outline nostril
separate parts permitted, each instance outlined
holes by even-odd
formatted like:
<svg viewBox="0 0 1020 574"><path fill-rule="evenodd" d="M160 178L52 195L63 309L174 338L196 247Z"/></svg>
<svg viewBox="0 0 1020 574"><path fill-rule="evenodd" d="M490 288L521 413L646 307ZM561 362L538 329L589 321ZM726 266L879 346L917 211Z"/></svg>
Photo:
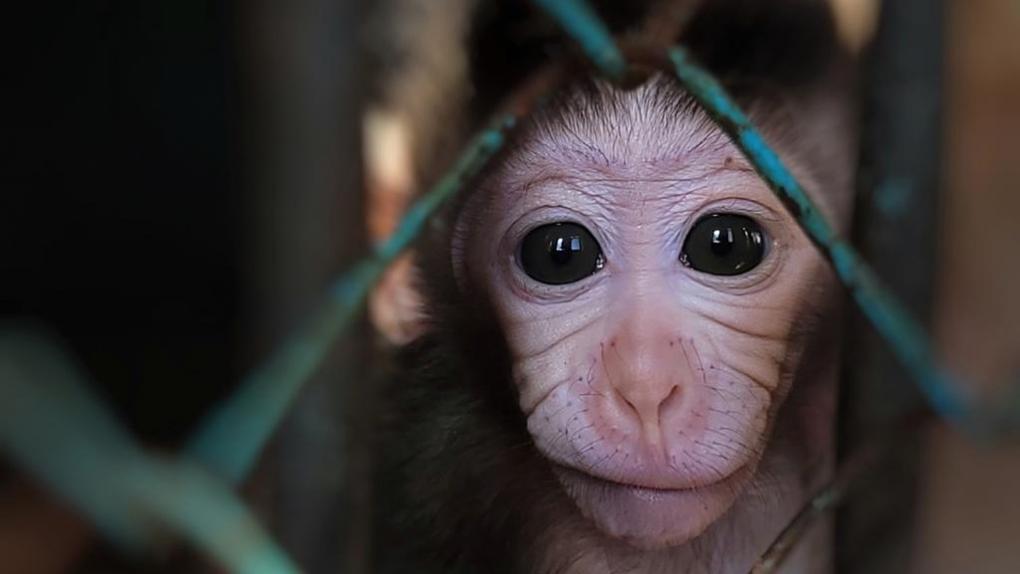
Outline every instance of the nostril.
<svg viewBox="0 0 1020 574"><path fill-rule="evenodd" d="M679 385L674 385L669 392L658 405L658 410L657 414L660 421L664 420L664 414L669 407L677 400L679 399L680 389Z"/></svg>
<svg viewBox="0 0 1020 574"><path fill-rule="evenodd" d="M619 398L631 411L636 418L646 423L657 423L662 420L664 412L679 399L680 389L679 385L673 385L666 394L656 397L654 393L634 393L616 392Z"/></svg>
<svg viewBox="0 0 1020 574"><path fill-rule="evenodd" d="M634 413L640 418L641 413L637 406L625 395L621 393L621 397L627 406L629 406Z"/></svg>

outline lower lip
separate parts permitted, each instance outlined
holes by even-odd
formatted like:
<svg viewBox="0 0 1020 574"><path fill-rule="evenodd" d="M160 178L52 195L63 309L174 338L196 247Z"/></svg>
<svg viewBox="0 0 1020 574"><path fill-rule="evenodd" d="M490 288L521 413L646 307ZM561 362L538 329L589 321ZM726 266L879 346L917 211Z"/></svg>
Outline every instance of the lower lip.
<svg viewBox="0 0 1020 574"><path fill-rule="evenodd" d="M697 537L730 508L744 482L751 472L747 466L717 482L693 488L677 489L662 489L648 488L600 479L573 469L555 466L556 475L581 512L602 531L612 537L622 539L637 547L654 548L680 545Z"/></svg>

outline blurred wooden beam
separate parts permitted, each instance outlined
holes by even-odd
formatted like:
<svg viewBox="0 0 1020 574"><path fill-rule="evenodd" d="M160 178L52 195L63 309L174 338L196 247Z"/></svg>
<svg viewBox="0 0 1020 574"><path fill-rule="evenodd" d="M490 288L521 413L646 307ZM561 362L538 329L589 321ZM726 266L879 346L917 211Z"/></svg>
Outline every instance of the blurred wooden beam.
<svg viewBox="0 0 1020 574"><path fill-rule="evenodd" d="M855 241L880 276L918 318L930 325L937 246L937 217L941 186L944 26L943 0L897 0L882 2L873 42L866 54L862 93L864 115L859 182L860 199L856 216ZM838 524L837 564L839 572L891 573L908 571L915 521L915 502L920 452L918 437L878 472L866 478L840 514ZM860 316L853 311L842 398L841 451L844 456L876 430L892 427L895 420L924 404L906 372L899 366L885 345Z"/></svg>
<svg viewBox="0 0 1020 574"><path fill-rule="evenodd" d="M367 252L360 147L361 130L360 3L354 0L255 0L238 4L244 72L243 155L250 201L249 314L251 321L251 361L264 356L323 300L329 281ZM254 488L282 544L307 572L363 572L364 533L365 443L359 433L364 424L351 413L364 412L359 405L365 391L366 337L361 327L341 336L328 360L308 384L278 434Z"/></svg>
<svg viewBox="0 0 1020 574"><path fill-rule="evenodd" d="M949 0L948 4L946 161L945 168L947 190L941 228L941 267L937 280L935 331L939 349L949 364L985 393L1005 392L1003 385L1015 381L1020 367L1020 303L1016 293L1020 280L1020 260L1015 251L1020 242L1020 193L1016 193L1020 175L1020 35L1020 3L1015 0ZM1016 542L1020 527L1020 497L1015 491L1020 481L1020 444L1013 440L1002 444L981 444L937 428L928 437L921 495L916 571L931 574L966 572L1005 574L1020 572L1020 546Z"/></svg>

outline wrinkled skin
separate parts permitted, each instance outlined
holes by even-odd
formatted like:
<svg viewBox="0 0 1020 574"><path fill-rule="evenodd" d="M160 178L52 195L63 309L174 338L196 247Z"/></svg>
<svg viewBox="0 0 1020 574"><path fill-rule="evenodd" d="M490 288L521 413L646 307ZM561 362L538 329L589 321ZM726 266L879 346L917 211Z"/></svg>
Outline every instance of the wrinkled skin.
<svg viewBox="0 0 1020 574"><path fill-rule="evenodd" d="M520 407L537 450L551 463L562 486L580 510L604 534L646 549L673 547L692 541L732 508L759 468L777 409L784 400L803 349L803 334L814 328L830 280L822 258L731 142L695 108L674 116L675 108L662 103L666 82L653 81L620 97L602 85L599 98L613 99L618 105L580 104L609 112L593 123L577 113L540 122L484 186L461 218L453 243L454 270L463 283L484 287L506 336ZM680 263L679 255L685 235L698 216L716 211L754 218L766 232L766 255L761 264L746 274L727 277L702 273ZM530 278L521 268L516 251L523 234L537 225L557 221L578 221L595 235L605 255L604 268L585 279L566 285L545 285ZM831 441L832 387L815 397L813 435L801 437L821 449Z"/></svg>
<svg viewBox="0 0 1020 574"><path fill-rule="evenodd" d="M420 338L401 353L402 374L393 385L380 480L381 572L745 573L833 469L840 294L831 269L741 154L674 81L654 76L628 90L582 77L524 123L500 158L467 191L422 249L420 268L428 317ZM750 1L697 21L688 45L722 78L832 222L845 231L851 215L854 136L852 113L824 19L802 19L803 5L780 18L770 9L739 21ZM693 224L708 213L732 213L752 218L767 239L763 261L748 273L730 276L709 275L684 264L679 254ZM562 220L581 224L593 234L604 254L602 269L576 282L548 286L529 277L520 262L520 241L537 226ZM830 532L826 524L813 531L790 560L788 572L824 572L829 566ZM759 30L747 43L717 42Z"/></svg>

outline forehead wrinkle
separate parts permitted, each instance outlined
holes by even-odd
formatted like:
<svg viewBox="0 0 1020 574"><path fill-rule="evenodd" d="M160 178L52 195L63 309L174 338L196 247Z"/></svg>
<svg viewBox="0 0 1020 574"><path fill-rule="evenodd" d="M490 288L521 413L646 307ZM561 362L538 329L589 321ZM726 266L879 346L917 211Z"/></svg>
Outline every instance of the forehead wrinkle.
<svg viewBox="0 0 1020 574"><path fill-rule="evenodd" d="M636 89L624 91L600 80L577 86L564 94L553 104L539 111L533 118L526 143L555 142L557 154L600 165L628 163L634 156L651 163L672 157L681 157L701 151L716 151L728 141L706 115L674 80L658 75Z"/></svg>
<svg viewBox="0 0 1020 574"><path fill-rule="evenodd" d="M543 186L557 182L591 203L605 205L618 200L617 188L631 184L661 184L654 188L660 195L679 200L694 188L706 187L710 195L715 188L727 193L733 181L739 182L742 189L747 189L748 176L761 186L765 186L742 153L678 85L658 78L632 91L621 91L610 85L596 81L593 86L567 91L560 104L537 112L524 126L497 169L500 190L517 199ZM782 154L807 188L815 187L811 171L787 154Z"/></svg>
<svg viewBox="0 0 1020 574"><path fill-rule="evenodd" d="M640 125L627 121L620 122L616 127L626 127L626 134L638 130L652 135L639 141L629 135L621 138L620 132L610 133L597 123L608 124L609 119L591 121L586 127L564 116L554 123L542 122L543 128L528 133L505 160L503 173L506 186L527 190L537 183L546 183L554 173L560 181L599 184L662 183L668 191L709 179L725 170L754 172L726 136L710 122L703 125L695 118L674 118L670 121L652 121L647 118L660 118L664 110L634 112L647 117Z"/></svg>
<svg viewBox="0 0 1020 574"><path fill-rule="evenodd" d="M715 128L689 146L681 144L667 146L665 150L650 144L641 149L616 150L617 156L611 156L593 141L586 142L582 151L571 142L558 139L553 135L544 139L530 138L519 145L503 160L499 176L506 184L525 190L532 186L552 179L581 181L593 183L662 183L680 185L707 179L721 171L753 172L753 169L723 133ZM682 140L684 133L675 136Z"/></svg>
<svg viewBox="0 0 1020 574"><path fill-rule="evenodd" d="M587 126L591 133L580 135L577 128L552 130L540 137L532 136L523 141L507 163L523 166L552 162L581 170L610 175L631 172L630 178L665 178L663 172L676 170L678 165L688 168L722 163L722 159L731 143L719 128L695 126L686 120L674 121L672 126L664 126L659 122L644 122L638 124L622 120L611 129L594 125ZM656 175L640 175L642 171Z"/></svg>
<svg viewBox="0 0 1020 574"><path fill-rule="evenodd" d="M672 207L679 203L701 202L715 190L742 188L760 181L754 171L742 157L728 162L728 156L713 155L700 162L692 162L685 158L674 158L674 167L661 162L650 169L617 168L586 164L574 165L547 154L535 154L534 161L514 163L522 169L505 171L499 181L498 186L509 201L521 200L532 193L540 193L559 188L567 190L586 202L599 207L619 206L623 202L636 199L642 203L663 202ZM654 184L649 194L641 184Z"/></svg>
<svg viewBox="0 0 1020 574"><path fill-rule="evenodd" d="M752 170L735 168L733 162L702 170L692 177L646 177L640 178L604 177L601 170L589 168L587 174L566 173L563 167L554 168L549 161L541 165L531 164L532 173L504 173L502 178L492 182L488 193L498 193L498 200L490 203L492 217L503 218L510 212L516 213L542 208L567 208L582 214L603 231L609 241L618 241L617 233L625 221L628 225L646 223L665 224L683 219L716 196L726 194L767 200L767 195L761 198L761 192L767 192ZM652 186L633 185L639 182L650 182Z"/></svg>
<svg viewBox="0 0 1020 574"><path fill-rule="evenodd" d="M605 216L616 214L630 207L641 207L650 204L664 204L660 209L671 211L685 211L691 209L690 204L699 204L711 195L711 190L722 187L713 175L717 172L708 175L689 178L590 178L568 174L546 175L529 179L520 184L500 185L502 198L505 202L514 203L536 196L549 198L552 204L570 205L594 217L600 213ZM640 183L662 184L653 186L653 194L641 187L633 185Z"/></svg>

